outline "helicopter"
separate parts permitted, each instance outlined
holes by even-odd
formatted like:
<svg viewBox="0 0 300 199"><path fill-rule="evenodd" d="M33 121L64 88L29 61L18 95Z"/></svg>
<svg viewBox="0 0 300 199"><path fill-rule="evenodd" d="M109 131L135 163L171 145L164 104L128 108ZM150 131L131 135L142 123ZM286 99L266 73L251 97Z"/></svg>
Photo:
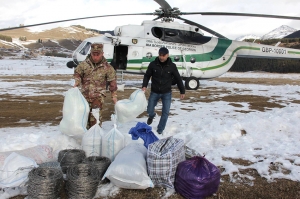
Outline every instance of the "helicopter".
<svg viewBox="0 0 300 199"><path fill-rule="evenodd" d="M231 40L220 34L202 25L181 17L183 15L211 15L259 17L300 20L300 17L258 14L244 13L212 12L182 12L176 7L172 7L164 0L153 0L161 6L153 13L141 13L123 14L107 15L79 18L44 23L4 29L0 29L0 31L36 26L75 20L103 17L134 15L153 15L157 17L152 20L143 21L140 25L128 25L118 26L114 29L113 34L109 33L102 35L85 39L76 49L72 55L72 60L66 64L70 68L74 68L81 62L85 60L90 51L90 47L92 43L102 43L105 58L110 62L113 63L116 70L120 70L126 73L141 74L145 74L149 63L156 58L159 48L164 47L169 48L169 56L176 65L181 76L185 83L186 90L197 90L200 84L200 80L215 78L227 72L233 65L237 57L255 58L290 59L300 59L300 50L248 42ZM203 30L214 36L204 36ZM174 19L182 20L184 24L174 21Z"/></svg>

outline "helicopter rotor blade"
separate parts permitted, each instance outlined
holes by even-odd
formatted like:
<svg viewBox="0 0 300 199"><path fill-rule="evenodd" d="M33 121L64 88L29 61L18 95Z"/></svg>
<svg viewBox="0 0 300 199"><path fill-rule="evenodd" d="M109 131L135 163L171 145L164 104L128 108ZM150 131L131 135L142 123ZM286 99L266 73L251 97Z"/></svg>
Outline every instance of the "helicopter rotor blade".
<svg viewBox="0 0 300 199"><path fill-rule="evenodd" d="M153 0L156 2L164 9L162 10L169 10L167 9L171 10L172 9L170 5L164 0Z"/></svg>
<svg viewBox="0 0 300 199"><path fill-rule="evenodd" d="M273 18L289 19L300 20L300 17L289 16L273 15L260 14L244 13L237 13L219 12L182 12L179 14L184 15L193 15L197 14L206 15L217 16L221 15L226 16L237 16L254 17Z"/></svg>
<svg viewBox="0 0 300 199"><path fill-rule="evenodd" d="M194 22L178 16L177 18L184 21L185 23L196 26L205 31L220 38L229 39L224 36L206 27L201 25Z"/></svg>
<svg viewBox="0 0 300 199"><path fill-rule="evenodd" d="M94 16L88 17L76 18L64 20L55 21L42 23L36 24L27 25L16 27L12 27L8 28L0 29L0 31L12 30L17 29L31 27L45 25L64 22L70 21L81 20L95 18L106 17L123 16L141 15L153 15L153 13L133 13L131 14L118 14L110 15Z"/></svg>

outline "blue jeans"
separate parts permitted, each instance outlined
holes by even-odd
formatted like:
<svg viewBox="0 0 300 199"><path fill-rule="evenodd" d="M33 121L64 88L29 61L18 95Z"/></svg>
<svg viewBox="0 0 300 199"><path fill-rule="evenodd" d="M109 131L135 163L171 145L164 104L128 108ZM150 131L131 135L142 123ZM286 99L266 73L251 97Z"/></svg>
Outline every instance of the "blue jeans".
<svg viewBox="0 0 300 199"><path fill-rule="evenodd" d="M157 132L162 132L165 128L167 122L171 104L172 93L171 92L162 94L151 92L148 101L147 112L149 116L149 118L154 118L156 114L155 111L155 107L160 98L162 101L162 114L157 128Z"/></svg>

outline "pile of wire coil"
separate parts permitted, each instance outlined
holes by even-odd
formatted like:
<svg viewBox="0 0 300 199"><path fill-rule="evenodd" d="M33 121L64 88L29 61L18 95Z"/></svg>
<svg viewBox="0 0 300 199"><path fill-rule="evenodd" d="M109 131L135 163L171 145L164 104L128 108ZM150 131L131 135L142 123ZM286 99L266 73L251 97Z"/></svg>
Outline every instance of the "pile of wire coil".
<svg viewBox="0 0 300 199"><path fill-rule="evenodd" d="M27 188L28 196L29 199L35 199L37 198L42 199L59 198L60 196L61 190L63 186L63 174L61 170L56 168L51 168L39 167L31 170L28 175L29 180L28 180L27 184L28 184Z"/></svg>
<svg viewBox="0 0 300 199"><path fill-rule="evenodd" d="M78 165L76 164L82 163L86 156L84 151L79 149L64 149L66 150L61 150L58 155L58 162L60 162L60 164L62 171L64 174L66 173L68 168L71 166Z"/></svg>
<svg viewBox="0 0 300 199"><path fill-rule="evenodd" d="M67 191L68 198L77 199L89 199L94 197L96 193L98 185L101 179L99 173L98 169L97 169L93 166L89 164L83 163L77 165L69 167L67 171L66 191Z"/></svg>
<svg viewBox="0 0 300 199"><path fill-rule="evenodd" d="M99 171L100 178L102 179L102 178L110 164L111 164L111 160L107 157L101 156L91 156L86 158L85 158L83 162L89 164L90 164L98 169Z"/></svg>

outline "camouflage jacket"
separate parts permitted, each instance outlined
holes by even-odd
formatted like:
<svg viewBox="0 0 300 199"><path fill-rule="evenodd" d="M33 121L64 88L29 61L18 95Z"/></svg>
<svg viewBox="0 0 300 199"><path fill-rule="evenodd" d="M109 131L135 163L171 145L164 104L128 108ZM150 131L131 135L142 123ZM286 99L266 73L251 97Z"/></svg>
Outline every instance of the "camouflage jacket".
<svg viewBox="0 0 300 199"><path fill-rule="evenodd" d="M109 89L111 93L112 98L117 96L117 92L116 73L114 69L111 65L107 63L106 58L105 60L104 56L100 63L94 64L90 59L90 54L86 59L86 60L80 63L76 68L74 72L75 85L81 85L81 91L84 96L88 102L92 102L96 99L100 97L106 97L106 83L109 82Z"/></svg>

